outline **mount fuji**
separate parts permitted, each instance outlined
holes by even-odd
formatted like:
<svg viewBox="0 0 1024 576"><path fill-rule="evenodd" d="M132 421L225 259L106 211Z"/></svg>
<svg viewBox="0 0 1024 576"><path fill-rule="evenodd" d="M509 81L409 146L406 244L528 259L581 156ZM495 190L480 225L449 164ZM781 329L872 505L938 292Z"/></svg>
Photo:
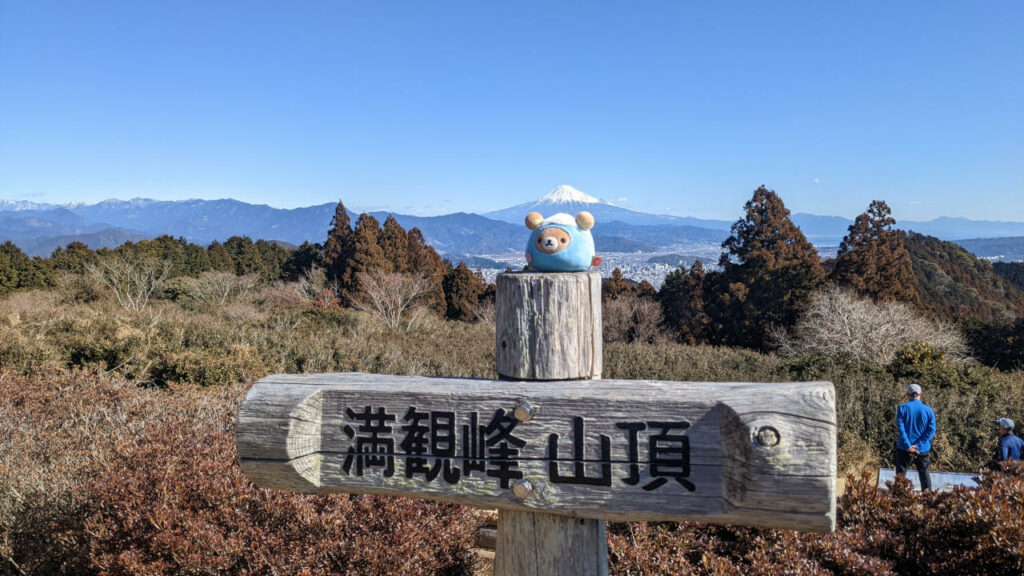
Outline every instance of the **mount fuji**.
<svg viewBox="0 0 1024 576"><path fill-rule="evenodd" d="M708 229L728 231L732 223L727 221L711 220L644 213L623 208L615 204L589 195L569 185L561 185L534 201L482 214L488 218L518 224L522 223L524 215L535 210L545 216L551 213L563 212L571 214L586 210L592 213L598 223L618 222L632 225L655 226L659 225L682 226L690 226Z"/></svg>

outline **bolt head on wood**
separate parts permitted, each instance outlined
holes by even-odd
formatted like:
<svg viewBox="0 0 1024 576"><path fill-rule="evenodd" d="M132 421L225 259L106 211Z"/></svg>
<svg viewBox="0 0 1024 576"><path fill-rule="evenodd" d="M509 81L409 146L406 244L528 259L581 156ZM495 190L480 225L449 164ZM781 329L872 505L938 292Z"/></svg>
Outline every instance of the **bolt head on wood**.
<svg viewBox="0 0 1024 576"><path fill-rule="evenodd" d="M512 490L515 497L521 500L525 499L531 496L534 490L534 485L528 480L522 479L513 484Z"/></svg>
<svg viewBox="0 0 1024 576"><path fill-rule="evenodd" d="M773 447L778 445L780 441L780 434L774 427L766 426L759 429L756 434L756 438L759 444L766 447Z"/></svg>
<svg viewBox="0 0 1024 576"><path fill-rule="evenodd" d="M521 401L514 410L514 417L520 422L528 422L533 419L536 414L536 409L527 401Z"/></svg>

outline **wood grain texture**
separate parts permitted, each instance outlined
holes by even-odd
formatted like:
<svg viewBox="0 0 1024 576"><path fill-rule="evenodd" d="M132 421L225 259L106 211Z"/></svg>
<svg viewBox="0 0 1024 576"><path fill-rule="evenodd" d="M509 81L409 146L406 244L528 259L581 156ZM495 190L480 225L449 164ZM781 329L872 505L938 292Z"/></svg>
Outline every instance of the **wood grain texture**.
<svg viewBox="0 0 1024 576"><path fill-rule="evenodd" d="M547 380L596 379L601 377L602 357L601 280L599 272L554 273L517 272L500 274L496 282L496 370L502 377L518 380Z"/></svg>
<svg viewBox="0 0 1024 576"><path fill-rule="evenodd" d="M272 375L253 386L240 410L237 431L239 457L245 472L259 485L308 492L354 492L414 496L506 510L541 511L572 517L619 520L689 520L820 531L835 529L836 424L833 386L829 383L701 383L603 380L591 381L521 382L356 374ZM526 443L518 449L514 470L533 483L535 490L528 498L518 499L500 478L472 468L467 474L462 427L476 411L479 425L486 425L499 410L507 415L524 399L537 411L532 421L516 424L510 433ZM454 454L446 458L424 453L422 464L459 470L458 480L450 484L441 475L429 482L423 474L405 475L410 456L401 449L409 407L421 411L453 411L459 427ZM660 422L687 422L687 437L689 470L680 479L655 469L650 440ZM394 415L389 432L394 450L378 447L353 457L354 441L346 426L358 436L360 423L345 412L361 413L368 407ZM561 478L576 474L576 463L586 478L610 477L609 485L553 482L552 463ZM384 466L369 466L356 475L351 458L392 459L393 473L388 477ZM645 426L637 435L635 468L629 454L629 434L620 424ZM576 459L575 418L582 420L583 459ZM490 452L483 459L487 467L498 468L504 459ZM549 448L552 435L556 435L557 461ZM607 454L602 447L601 436L607 437ZM650 488L660 477L666 482Z"/></svg>
<svg viewBox="0 0 1024 576"><path fill-rule="evenodd" d="M608 576L606 527L604 521L589 519L579 519L548 514L513 510L500 510L499 515L499 526L494 569L494 576L561 576L565 575Z"/></svg>

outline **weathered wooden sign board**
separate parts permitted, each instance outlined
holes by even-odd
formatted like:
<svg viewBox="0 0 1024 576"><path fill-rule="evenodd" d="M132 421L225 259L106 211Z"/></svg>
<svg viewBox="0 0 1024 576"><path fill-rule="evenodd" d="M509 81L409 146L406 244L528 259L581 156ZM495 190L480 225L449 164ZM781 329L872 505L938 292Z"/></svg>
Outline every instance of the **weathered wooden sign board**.
<svg viewBox="0 0 1024 576"><path fill-rule="evenodd" d="M507 382L346 373L272 376L258 381L241 406L237 430L239 458L246 474L261 486L305 492L349 492L414 496L491 508L542 512L581 518L624 520L690 520L829 532L835 525L836 422L833 386L828 382L755 384L604 380L544 382Z"/></svg>

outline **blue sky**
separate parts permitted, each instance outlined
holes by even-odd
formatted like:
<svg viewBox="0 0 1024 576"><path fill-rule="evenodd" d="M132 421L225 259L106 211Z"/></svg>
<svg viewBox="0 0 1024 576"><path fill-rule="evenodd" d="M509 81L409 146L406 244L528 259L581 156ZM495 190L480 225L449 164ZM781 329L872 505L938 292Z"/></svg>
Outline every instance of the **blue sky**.
<svg viewBox="0 0 1024 576"><path fill-rule="evenodd" d="M1024 2L1003 2L365 2L88 1L0 0L0 198L57 202L142 197L169 199L230 197L284 208L344 200L348 206L423 214L491 210L527 201L562 183L636 210L735 220L754 189L762 183L777 190L792 211L853 217L876 198L887 200L898 219L920 220L943 216L1024 221Z"/></svg>

